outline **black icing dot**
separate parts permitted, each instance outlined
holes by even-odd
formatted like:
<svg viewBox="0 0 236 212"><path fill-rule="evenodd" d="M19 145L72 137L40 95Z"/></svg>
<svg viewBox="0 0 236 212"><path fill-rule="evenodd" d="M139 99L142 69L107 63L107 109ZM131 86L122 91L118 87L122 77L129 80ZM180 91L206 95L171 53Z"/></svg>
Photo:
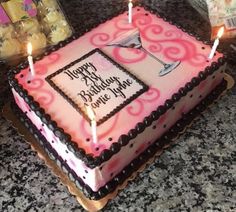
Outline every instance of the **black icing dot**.
<svg viewBox="0 0 236 212"><path fill-rule="evenodd" d="M27 83L30 84L31 82L32 81L28 80Z"/></svg>
<svg viewBox="0 0 236 212"><path fill-rule="evenodd" d="M155 124L152 128L152 129L156 129L156 125Z"/></svg>
<svg viewBox="0 0 236 212"><path fill-rule="evenodd" d="M107 139L110 141L114 140L110 137Z"/></svg>
<svg viewBox="0 0 236 212"><path fill-rule="evenodd" d="M136 155L138 152L138 150L136 150L135 153Z"/></svg>
<svg viewBox="0 0 236 212"><path fill-rule="evenodd" d="M42 131L42 129L39 130Z"/></svg>
<svg viewBox="0 0 236 212"><path fill-rule="evenodd" d="M64 151L68 154L69 153L68 150L66 150Z"/></svg>
<svg viewBox="0 0 236 212"><path fill-rule="evenodd" d="M85 171L86 175L88 172L86 169Z"/></svg>
<svg viewBox="0 0 236 212"><path fill-rule="evenodd" d="M95 147L97 148L94 150L99 151L99 147Z"/></svg>
<svg viewBox="0 0 236 212"><path fill-rule="evenodd" d="M65 158L65 163L67 163L67 160Z"/></svg>
<svg viewBox="0 0 236 212"><path fill-rule="evenodd" d="M203 45L202 49L204 50L205 48Z"/></svg>
<svg viewBox="0 0 236 212"><path fill-rule="evenodd" d="M209 62L209 60L206 60L206 62Z"/></svg>
<svg viewBox="0 0 236 212"><path fill-rule="evenodd" d="M86 138L86 142L89 142L90 140L90 138Z"/></svg>
<svg viewBox="0 0 236 212"><path fill-rule="evenodd" d="M110 176L112 177L114 174L115 173L111 173Z"/></svg>
<svg viewBox="0 0 236 212"><path fill-rule="evenodd" d="M85 175L84 177L83 175L83 179L86 179Z"/></svg>
<svg viewBox="0 0 236 212"><path fill-rule="evenodd" d="M54 143L54 140L52 140L52 143Z"/></svg>
<svg viewBox="0 0 236 212"><path fill-rule="evenodd" d="M190 97L191 99L193 96L193 94L191 94Z"/></svg>
<svg viewBox="0 0 236 212"><path fill-rule="evenodd" d="M137 10L138 11L140 11L139 7Z"/></svg>
<svg viewBox="0 0 236 212"><path fill-rule="evenodd" d="M99 170L102 170L103 169L103 165L102 167L99 167Z"/></svg>
<svg viewBox="0 0 236 212"><path fill-rule="evenodd" d="M29 112L26 111L23 113L27 114Z"/></svg>
<svg viewBox="0 0 236 212"><path fill-rule="evenodd" d="M22 74L21 73L20 78L23 78L25 76Z"/></svg>
<svg viewBox="0 0 236 212"><path fill-rule="evenodd" d="M145 12L145 16L148 16L150 14L146 13Z"/></svg>
<svg viewBox="0 0 236 212"><path fill-rule="evenodd" d="M175 106L174 107L173 105L172 110L175 110Z"/></svg>
<svg viewBox="0 0 236 212"><path fill-rule="evenodd" d="M212 77L212 79L215 79L216 78L214 74Z"/></svg>
<svg viewBox="0 0 236 212"><path fill-rule="evenodd" d="M166 128L168 126L165 124L164 123L163 128Z"/></svg>
<svg viewBox="0 0 236 212"><path fill-rule="evenodd" d="M199 95L199 98L202 98L202 95Z"/></svg>
<svg viewBox="0 0 236 212"><path fill-rule="evenodd" d="M220 73L224 73L224 70L221 70Z"/></svg>
<svg viewBox="0 0 236 212"><path fill-rule="evenodd" d="M129 144L131 145L128 147L132 148L133 146L133 144Z"/></svg>
<svg viewBox="0 0 236 212"><path fill-rule="evenodd" d="M42 124L42 127L44 127L44 124Z"/></svg>

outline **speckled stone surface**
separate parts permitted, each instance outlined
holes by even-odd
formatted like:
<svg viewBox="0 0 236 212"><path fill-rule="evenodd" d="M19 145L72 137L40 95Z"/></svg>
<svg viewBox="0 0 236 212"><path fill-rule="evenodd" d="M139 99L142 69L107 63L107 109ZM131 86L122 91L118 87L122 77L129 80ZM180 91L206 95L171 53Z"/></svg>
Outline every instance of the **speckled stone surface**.
<svg viewBox="0 0 236 212"><path fill-rule="evenodd" d="M193 124L178 140L177 143L167 150L158 158L133 181L113 200L102 211L217 211L236 211L236 109L236 86L216 103L202 115ZM50 170L30 147L2 116L0 116L0 211L83 211L82 207L78 204L76 200L68 191L58 178L54 176ZM1 92L0 99L0 108L10 97L7 90ZM231 66L231 74L236 81L236 66ZM149 4L154 4L154 1L145 1ZM163 7L166 6L162 0Z"/></svg>

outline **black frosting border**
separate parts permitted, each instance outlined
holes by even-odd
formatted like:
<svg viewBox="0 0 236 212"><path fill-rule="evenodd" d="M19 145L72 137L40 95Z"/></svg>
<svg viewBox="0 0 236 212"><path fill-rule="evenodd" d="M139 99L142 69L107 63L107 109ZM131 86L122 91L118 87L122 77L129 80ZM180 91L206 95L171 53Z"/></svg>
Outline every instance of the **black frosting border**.
<svg viewBox="0 0 236 212"><path fill-rule="evenodd" d="M51 159L60 167L63 172L67 174L70 179L84 194L88 198L94 200L98 200L104 197L108 194L116 190L118 186L122 184L134 173L144 164L151 158L155 156L156 152L162 151L167 147L173 143L174 138L178 137L179 133L185 129L193 120L219 97L227 88L227 81L222 78L222 82L216 86L216 88L209 94L197 105L190 111L186 114L183 114L183 117L160 138L151 145L128 165L118 174L110 181L106 185L102 187L95 193L89 186L84 183L58 154L51 146L47 141L45 137L40 133L30 120L13 101L11 105L12 110L29 131L31 132L43 148Z"/></svg>
<svg viewBox="0 0 236 212"><path fill-rule="evenodd" d="M45 78L46 81L50 84L52 88L58 92L70 105L74 108L89 122L90 122L90 120L86 113L68 96L66 95L64 91L53 82L52 78L59 74L65 70L87 58L92 55L96 53L98 53L106 59L113 65L115 66L121 71L125 73L131 78L137 82L141 87L142 85L142 89L141 89L135 93L130 97L124 101L105 116L98 120L97 119L97 124L98 126L110 118L114 115L124 107L126 106L140 95L149 89L149 86L148 86L125 68L116 62L110 57L101 50L97 48L82 56L81 58L80 58L74 61L62 68L50 75Z"/></svg>
<svg viewBox="0 0 236 212"><path fill-rule="evenodd" d="M51 119L50 115L45 112L43 108L40 107L39 103L34 100L34 99L22 86L18 84L18 80L14 76L20 72L20 71L28 66L28 62L26 61L10 71L9 70L8 79L11 87L13 87L16 91L29 105L32 111L34 111L39 117L54 133L63 143L67 145L68 149L71 151L90 168L94 168L109 160L113 155L120 151L121 148L129 143L130 140L134 138L140 133L147 127L151 125L153 121L155 121L178 101L195 87L200 84L201 81L205 80L208 76L213 74L216 70L225 63L226 57L225 56L218 58L217 62L212 62L210 67L208 66L189 82L179 89L171 98L166 100L164 104L160 106L154 111L151 112L150 115L144 118L143 122L137 123L134 129L131 129L128 134L120 136L118 142L112 144L109 150L104 150L99 156L95 157L90 154L88 154L73 141L72 142L70 134L65 133L63 129L58 127L57 123ZM37 57L36 60L42 59L43 55L45 56L62 47L81 36L75 35L65 41L61 42L56 46L48 51L47 51L41 56ZM145 7L143 8L147 10L173 25L175 24L171 22L157 14L154 13L158 12ZM194 36L194 34L178 25L175 25L183 31L188 33L189 35ZM201 38L196 37L197 41Z"/></svg>

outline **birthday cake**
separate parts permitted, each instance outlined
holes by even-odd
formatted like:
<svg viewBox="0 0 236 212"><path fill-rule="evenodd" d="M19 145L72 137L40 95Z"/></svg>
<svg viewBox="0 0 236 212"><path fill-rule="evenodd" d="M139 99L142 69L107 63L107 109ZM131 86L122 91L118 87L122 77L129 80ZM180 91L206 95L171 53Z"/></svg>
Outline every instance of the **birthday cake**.
<svg viewBox="0 0 236 212"><path fill-rule="evenodd" d="M52 52L34 64L36 74L32 76L26 63L9 73L9 80L21 120L39 141L48 154L88 198L99 200L114 190L134 172L161 148L165 146L165 142L173 136L177 126L179 132L185 126L180 124L184 117L205 102L211 94L215 94L225 86L224 76L225 64L223 55L217 52L211 61L207 59L211 48L175 26L154 15L140 7L135 7L133 11L132 24L128 23L127 13L122 14L100 25L81 37ZM93 118L89 113L88 107L93 113Z"/></svg>

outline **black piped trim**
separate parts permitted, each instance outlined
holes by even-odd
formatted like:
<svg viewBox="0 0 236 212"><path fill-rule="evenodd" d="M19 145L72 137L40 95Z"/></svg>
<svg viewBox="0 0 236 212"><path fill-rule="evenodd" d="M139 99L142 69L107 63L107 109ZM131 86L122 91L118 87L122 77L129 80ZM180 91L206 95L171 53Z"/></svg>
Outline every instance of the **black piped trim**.
<svg viewBox="0 0 236 212"><path fill-rule="evenodd" d="M99 156L95 158L90 154L86 154L84 150L79 147L75 142L71 140L70 134L65 133L64 130L58 127L56 122L53 122L54 133L63 143L67 145L68 149L71 151L90 168L94 168L100 165L111 158L115 153L116 155L117 150L124 146L128 144L130 140L136 137L138 133L136 125L133 130L132 128L127 135L128 142L122 142L121 136L118 140L117 145L120 147L111 148L106 151L106 156L103 155L104 151ZM160 106L148 116L144 118L143 124L145 128L151 125L151 123L155 121L170 108L172 107L174 103L178 101L174 96L178 95L179 99L184 96L188 93L195 87L192 82L188 82L184 87L180 88L178 92L172 95L171 99L167 99L164 105ZM8 77L10 85L19 93L23 94L24 100L29 96L22 86L18 84L18 80L13 76L21 71L21 66L19 66L8 72ZM207 77L216 71L225 61L225 55L224 57L219 58L217 62L214 62L211 66L207 66L204 70L200 72L202 77L198 76L197 79L199 79L199 83ZM49 115L45 112L43 108L39 107L32 110L42 119L47 126L52 122ZM32 109L32 106L30 106L36 102L33 98L28 104ZM71 37L72 40L79 38L77 37L82 35L82 34ZM65 46L67 42L60 43L60 47ZM153 9L149 12L157 14ZM51 53L52 51L48 49L48 52ZM148 8L144 8L148 10Z"/></svg>
<svg viewBox="0 0 236 212"><path fill-rule="evenodd" d="M37 129L33 124L29 118L21 111L15 103L11 104L13 112L17 115L20 121L25 125L38 141L52 160L54 160L56 163L68 176L84 194L87 197L94 200L98 200L104 197L108 194L112 192L135 172L159 151L163 150L165 147L170 145L173 141L172 139L177 137L182 130L186 127L202 112L211 104L216 100L227 87L227 82L223 79L221 83L207 96L194 108L187 114L183 115L182 119L176 122L176 124L172 127L159 139L151 145L142 153L128 165L118 174L110 181L96 192L92 191L90 187L84 183L56 152L47 141L43 135L39 133ZM128 141L127 135L122 135L120 139L126 145ZM110 155L106 153L109 150L104 150L102 156L106 160L110 158ZM116 145L113 145L114 151L118 151L119 146L117 142Z"/></svg>

